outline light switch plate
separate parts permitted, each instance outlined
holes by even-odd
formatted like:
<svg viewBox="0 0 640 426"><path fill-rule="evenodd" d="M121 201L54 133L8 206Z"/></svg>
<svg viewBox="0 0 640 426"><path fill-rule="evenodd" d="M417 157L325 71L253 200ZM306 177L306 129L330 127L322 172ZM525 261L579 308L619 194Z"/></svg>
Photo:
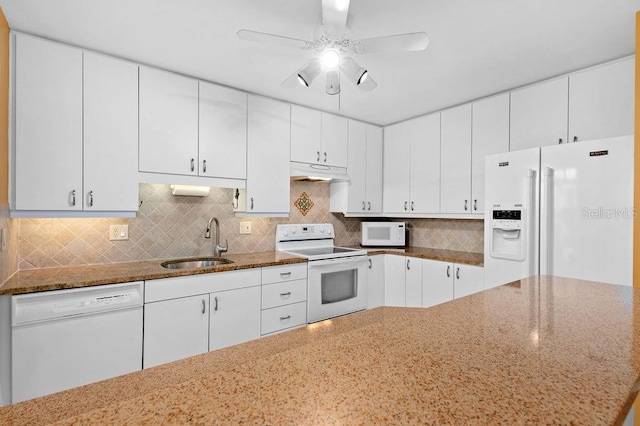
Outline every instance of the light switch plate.
<svg viewBox="0 0 640 426"><path fill-rule="evenodd" d="M240 222L240 234L243 235L247 234L251 234L251 222Z"/></svg>
<svg viewBox="0 0 640 426"><path fill-rule="evenodd" d="M109 239L113 241L127 240L129 239L128 232L128 225L123 224L121 225L110 225L109 235Z"/></svg>

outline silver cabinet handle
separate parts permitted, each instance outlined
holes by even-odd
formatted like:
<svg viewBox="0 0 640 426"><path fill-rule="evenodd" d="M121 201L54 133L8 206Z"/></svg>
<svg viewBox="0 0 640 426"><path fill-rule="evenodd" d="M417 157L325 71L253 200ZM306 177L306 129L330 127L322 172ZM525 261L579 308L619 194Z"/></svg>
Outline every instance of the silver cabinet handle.
<svg viewBox="0 0 640 426"><path fill-rule="evenodd" d="M407 259L406 266L407 270L410 270L410 259Z"/></svg>
<svg viewBox="0 0 640 426"><path fill-rule="evenodd" d="M371 209L371 202L366 203L368 204L368 206L367 210L370 211Z"/></svg>
<svg viewBox="0 0 640 426"><path fill-rule="evenodd" d="M71 203L70 201L71 206L75 206L76 204L76 190L72 190L70 193L71 199Z"/></svg>
<svg viewBox="0 0 640 426"><path fill-rule="evenodd" d="M192 173L195 169L195 161L193 157L190 161L190 169Z"/></svg>
<svg viewBox="0 0 640 426"><path fill-rule="evenodd" d="M324 161L326 164L327 160L327 154L328 153L324 152Z"/></svg>
<svg viewBox="0 0 640 426"><path fill-rule="evenodd" d="M202 314L205 314L206 310L206 304L205 299L202 299Z"/></svg>
<svg viewBox="0 0 640 426"><path fill-rule="evenodd" d="M411 206L411 211L414 211L414 203L412 200L410 204Z"/></svg>
<svg viewBox="0 0 640 426"><path fill-rule="evenodd" d="M578 137L576 136L573 137L573 142L578 142Z"/></svg>
<svg viewBox="0 0 640 426"><path fill-rule="evenodd" d="M321 154L320 156L320 151L317 151L317 161L320 162L320 158Z"/></svg>
<svg viewBox="0 0 640 426"><path fill-rule="evenodd" d="M281 272L280 275L282 278L289 277L290 277L292 273L290 272Z"/></svg>
<svg viewBox="0 0 640 426"><path fill-rule="evenodd" d="M476 211L478 210L477 205L477 199L474 199L474 204L473 208L475 212Z"/></svg>
<svg viewBox="0 0 640 426"><path fill-rule="evenodd" d="M458 266L456 269L456 279L460 279L460 270Z"/></svg>
<svg viewBox="0 0 640 426"><path fill-rule="evenodd" d="M365 208L365 201L362 201L362 209L364 212Z"/></svg>
<svg viewBox="0 0 640 426"><path fill-rule="evenodd" d="M290 290L289 292L281 293L280 294L281 298L282 297L290 296L291 294Z"/></svg>
<svg viewBox="0 0 640 426"><path fill-rule="evenodd" d="M464 210L467 211L468 209L468 200L465 199L464 202Z"/></svg>
<svg viewBox="0 0 640 426"><path fill-rule="evenodd" d="M205 174L207 170L206 161L207 160L203 160L203 171Z"/></svg>
<svg viewBox="0 0 640 426"><path fill-rule="evenodd" d="M251 197L250 202L250 209L253 210L254 208L254 199L255 198Z"/></svg>
<svg viewBox="0 0 640 426"><path fill-rule="evenodd" d="M214 311L218 311L218 297L216 297L218 296L214 297ZM204 304L204 299L203 302Z"/></svg>
<svg viewBox="0 0 640 426"><path fill-rule="evenodd" d="M563 143L563 139L561 138L558 139L558 144L562 144Z"/></svg>
<svg viewBox="0 0 640 426"><path fill-rule="evenodd" d="M407 206L408 204L406 200L404 203L404 210L407 211Z"/></svg>
<svg viewBox="0 0 640 426"><path fill-rule="evenodd" d="M287 320L291 318L291 315L286 315L288 316L280 317L281 322L282 321Z"/></svg>
<svg viewBox="0 0 640 426"><path fill-rule="evenodd" d="M93 199L93 191L89 191L88 196L88 205L89 207L93 207L94 202Z"/></svg>
<svg viewBox="0 0 640 426"><path fill-rule="evenodd" d="M447 267L447 276L449 279L450 275L450 270L451 266L449 264Z"/></svg>
<svg viewBox="0 0 640 426"><path fill-rule="evenodd" d="M368 259L368 268L371 269L372 269L372 263L371 259Z"/></svg>

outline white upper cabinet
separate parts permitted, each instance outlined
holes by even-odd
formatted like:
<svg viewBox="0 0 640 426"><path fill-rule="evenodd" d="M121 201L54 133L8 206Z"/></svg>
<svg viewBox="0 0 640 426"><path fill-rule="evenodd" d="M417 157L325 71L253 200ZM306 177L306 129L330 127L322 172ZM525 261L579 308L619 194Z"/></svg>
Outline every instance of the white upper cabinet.
<svg viewBox="0 0 640 426"><path fill-rule="evenodd" d="M204 82L199 82L199 103L198 174L202 176L236 179L246 179L247 125L247 94L240 91Z"/></svg>
<svg viewBox="0 0 640 426"><path fill-rule="evenodd" d="M441 195L440 213L457 213L466 214L471 213L472 207L470 198L471 188L471 104L467 104L443 111L441 115Z"/></svg>
<svg viewBox="0 0 640 426"><path fill-rule="evenodd" d="M635 61L633 57L589 69L569 76L569 138L570 142L628 135L634 134L634 95Z"/></svg>
<svg viewBox="0 0 640 426"><path fill-rule="evenodd" d="M77 211L91 212L107 215L111 212L137 211L138 206L137 157L138 151L138 68L135 64L91 53L21 34L15 34L15 137L13 143L16 152L12 172L14 177L12 208L17 211L38 211L38 215L49 216L44 212Z"/></svg>
<svg viewBox="0 0 640 426"><path fill-rule="evenodd" d="M292 104L291 109L291 161L347 168L348 120L342 117L298 106Z"/></svg>
<svg viewBox="0 0 640 426"><path fill-rule="evenodd" d="M83 204L85 210L100 211L136 211L138 206L138 65L118 60L105 56L84 52L84 189Z"/></svg>
<svg viewBox="0 0 640 426"><path fill-rule="evenodd" d="M515 151L567 142L568 102L568 77L563 77L511 92L510 150Z"/></svg>
<svg viewBox="0 0 640 426"><path fill-rule="evenodd" d="M440 113L420 117L387 127L384 134L383 189L383 212L392 214L431 213L438 213L440 201Z"/></svg>
<svg viewBox="0 0 640 426"><path fill-rule="evenodd" d="M321 137L322 125L322 113L319 111L294 105L291 105L291 161L307 163L320 163L322 160L322 141Z"/></svg>
<svg viewBox="0 0 640 426"><path fill-rule="evenodd" d="M140 67L139 130L139 171L183 175L198 175L198 81L167 72L144 67Z"/></svg>
<svg viewBox="0 0 640 426"><path fill-rule="evenodd" d="M247 214L285 216L289 215L290 171L290 105L285 103L258 96L249 95L248 102L248 111L247 180L246 184Z"/></svg>
<svg viewBox="0 0 640 426"><path fill-rule="evenodd" d="M82 174L82 119L82 50L76 49L17 33L15 40L15 158L13 174L15 183L12 208L19 210L82 210L83 179Z"/></svg>
<svg viewBox="0 0 640 426"><path fill-rule="evenodd" d="M367 148L367 124L351 120L350 119L348 129L348 168L349 182L344 184L348 186L348 196L347 211L366 213L366 208Z"/></svg>
<svg viewBox="0 0 640 426"><path fill-rule="evenodd" d="M322 159L322 163L327 165L346 168L348 164L348 119L332 114L322 113Z"/></svg>
<svg viewBox="0 0 640 426"><path fill-rule="evenodd" d="M509 151L509 93L496 96L472 103L472 133L471 156L471 213L483 215L484 211L485 156Z"/></svg>
<svg viewBox="0 0 640 426"><path fill-rule="evenodd" d="M367 140L366 151L366 175L365 179L366 185L366 194L365 199L367 203L367 213L378 213L382 212L383 186L382 178L383 164L383 131L381 127L368 124L366 126L366 136Z"/></svg>

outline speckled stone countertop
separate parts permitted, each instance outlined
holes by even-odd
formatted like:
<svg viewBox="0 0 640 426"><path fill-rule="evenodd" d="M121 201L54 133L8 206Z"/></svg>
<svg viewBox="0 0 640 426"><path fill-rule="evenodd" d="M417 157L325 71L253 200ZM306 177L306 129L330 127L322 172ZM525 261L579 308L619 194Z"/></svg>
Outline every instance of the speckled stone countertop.
<svg viewBox="0 0 640 426"><path fill-rule="evenodd" d="M161 266L162 260L70 267L27 270L19 271L15 274L0 287L0 294L16 294L63 289L84 287L107 284L137 281L216 272L272 266L285 264L306 262L306 259L280 252L260 252L258 253L234 254L222 256L234 262L232 263L211 267L195 269L171 270Z"/></svg>
<svg viewBox="0 0 640 426"><path fill-rule="evenodd" d="M402 255L411 257L458 263L479 266L483 266L484 262L484 253L467 252L429 248L417 247L411 246L399 249L380 247L368 247L352 246L355 248L361 248L366 249L369 255L390 254Z"/></svg>
<svg viewBox="0 0 640 426"><path fill-rule="evenodd" d="M569 424L600 425L621 424L638 392L640 359L640 293L626 287L552 277L533 277L430 308L381 308L360 312L251 342L0 409L0 424L140 424L479 424Z"/></svg>

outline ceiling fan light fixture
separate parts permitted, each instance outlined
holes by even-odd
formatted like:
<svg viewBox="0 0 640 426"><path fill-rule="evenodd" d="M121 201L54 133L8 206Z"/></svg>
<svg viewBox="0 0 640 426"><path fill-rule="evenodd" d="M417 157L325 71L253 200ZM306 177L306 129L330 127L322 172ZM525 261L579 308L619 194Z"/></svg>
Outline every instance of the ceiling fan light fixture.
<svg viewBox="0 0 640 426"><path fill-rule="evenodd" d="M359 85L367 79L368 75L368 71L351 58L346 57L342 59L341 68L343 72L355 85Z"/></svg>
<svg viewBox="0 0 640 426"><path fill-rule="evenodd" d="M308 88L313 81L320 73L321 69L318 61L316 60L312 60L303 67L297 74L297 78L299 83Z"/></svg>
<svg viewBox="0 0 640 426"><path fill-rule="evenodd" d="M327 72L327 77L326 81L325 92L330 95L335 95L340 93L340 89L339 72L338 70L335 70Z"/></svg>
<svg viewBox="0 0 640 426"><path fill-rule="evenodd" d="M361 75L357 82L357 85L359 85L367 80L368 76L368 72L366 69Z"/></svg>
<svg viewBox="0 0 640 426"><path fill-rule="evenodd" d="M321 59L322 63L327 70L332 70L340 65L340 56L337 50L330 48L324 51L321 55Z"/></svg>

